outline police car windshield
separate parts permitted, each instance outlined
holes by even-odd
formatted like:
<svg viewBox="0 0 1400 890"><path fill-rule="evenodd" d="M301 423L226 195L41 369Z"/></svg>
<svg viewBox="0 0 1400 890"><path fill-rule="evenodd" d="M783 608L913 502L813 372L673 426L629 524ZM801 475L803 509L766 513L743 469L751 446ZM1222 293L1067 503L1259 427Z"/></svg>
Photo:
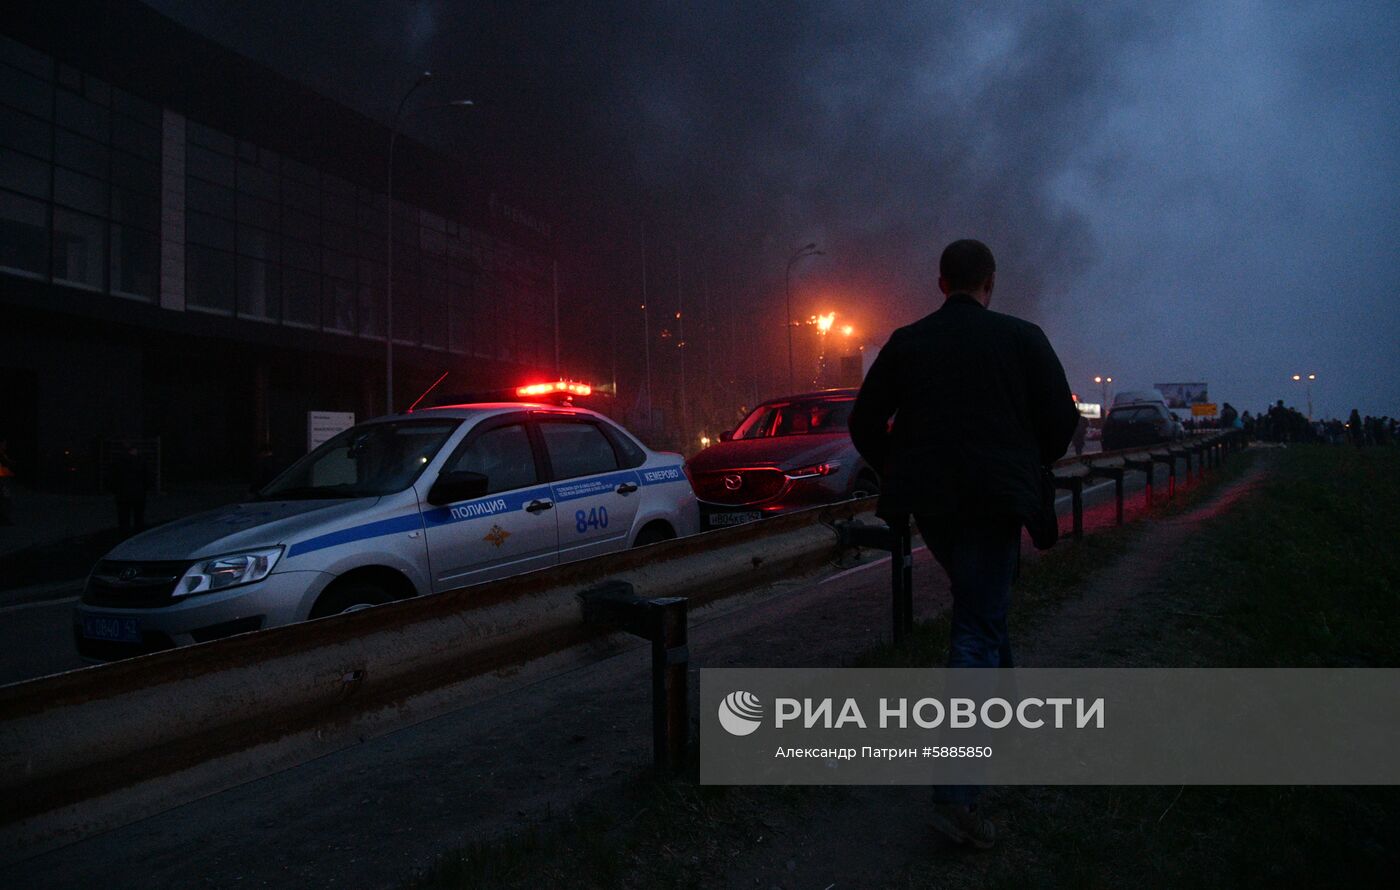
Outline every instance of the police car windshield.
<svg viewBox="0 0 1400 890"><path fill-rule="evenodd" d="M356 426L337 435L295 463L257 494L260 500L287 500L381 496L400 491L412 484L460 421L439 419L385 422Z"/></svg>
<svg viewBox="0 0 1400 890"><path fill-rule="evenodd" d="M800 400L762 405L755 409L736 429L732 438L737 440L812 434L847 433L850 414L854 403L854 398L835 399L826 398Z"/></svg>

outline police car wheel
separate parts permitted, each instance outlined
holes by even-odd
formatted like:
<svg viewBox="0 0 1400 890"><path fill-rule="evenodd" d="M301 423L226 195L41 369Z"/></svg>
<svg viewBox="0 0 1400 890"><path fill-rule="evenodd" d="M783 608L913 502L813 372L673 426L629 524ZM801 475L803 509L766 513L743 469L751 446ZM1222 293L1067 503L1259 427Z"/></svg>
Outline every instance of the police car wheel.
<svg viewBox="0 0 1400 890"><path fill-rule="evenodd" d="M392 601L392 596L386 591L376 585L361 582L330 590L319 598L311 613L311 618L316 618L360 610Z"/></svg>

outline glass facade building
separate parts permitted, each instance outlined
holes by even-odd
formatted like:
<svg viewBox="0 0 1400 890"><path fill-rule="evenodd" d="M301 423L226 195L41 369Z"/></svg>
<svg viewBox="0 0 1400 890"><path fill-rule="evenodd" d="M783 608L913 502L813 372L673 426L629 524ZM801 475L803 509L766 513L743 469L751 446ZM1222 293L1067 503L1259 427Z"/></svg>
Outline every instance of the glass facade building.
<svg viewBox="0 0 1400 890"><path fill-rule="evenodd" d="M349 410L361 417L382 413L390 209L385 191L387 128L286 82L299 101L319 103L343 131L309 145L276 145L276 120L241 129L216 120L217 102L253 104L236 90L194 108L175 83L167 96L144 70L127 83L109 57L88 66L81 54L0 24L0 303L9 321L0 337L0 373L11 382L11 404L0 419L0 433L36 468L50 466L57 451L83 455L102 439L163 437L168 452L187 456L190 477L239 475L247 457L269 440L281 458L296 456L302 415L311 410ZM487 188L467 192L475 201L444 200L432 207L395 199L392 225L396 406L401 408L444 370L453 371L453 391L488 391L509 387L554 366L553 249L545 224L518 226L524 214ZM414 145L395 172L408 186L452 177L451 163L424 170L431 151ZM135 3L109 0L107 7L147 28L157 18L161 39L182 32L198 54L201 40ZM266 84L278 76L224 50L218 64ZM61 416L52 399L78 386L89 418ZM336 140L365 147L359 164L323 150ZM209 406L234 394L241 403Z"/></svg>

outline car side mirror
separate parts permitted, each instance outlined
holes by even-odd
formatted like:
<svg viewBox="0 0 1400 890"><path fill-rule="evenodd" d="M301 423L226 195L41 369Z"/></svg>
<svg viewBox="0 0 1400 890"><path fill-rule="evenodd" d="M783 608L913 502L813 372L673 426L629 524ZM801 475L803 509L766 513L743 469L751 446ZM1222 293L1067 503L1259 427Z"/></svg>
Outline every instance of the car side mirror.
<svg viewBox="0 0 1400 890"><path fill-rule="evenodd" d="M427 499L430 504L437 506L480 497L488 494L489 480L486 475L472 471L460 470L441 472L429 491Z"/></svg>
<svg viewBox="0 0 1400 890"><path fill-rule="evenodd" d="M720 433L719 437L719 441L724 442L729 441L733 439L733 430L729 430Z"/></svg>

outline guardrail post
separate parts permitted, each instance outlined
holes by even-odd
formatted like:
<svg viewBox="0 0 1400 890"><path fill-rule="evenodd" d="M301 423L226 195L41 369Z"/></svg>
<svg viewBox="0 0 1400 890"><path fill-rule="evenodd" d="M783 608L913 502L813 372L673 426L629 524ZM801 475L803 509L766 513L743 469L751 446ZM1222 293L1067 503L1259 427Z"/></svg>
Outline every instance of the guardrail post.
<svg viewBox="0 0 1400 890"><path fill-rule="evenodd" d="M1072 534L1075 539L1083 539L1083 481L1085 473L1083 469L1074 468L1078 471L1076 475L1068 476L1054 476L1054 480L1056 489L1066 489L1071 493L1072 514Z"/></svg>
<svg viewBox="0 0 1400 890"><path fill-rule="evenodd" d="M891 575L893 640L896 645L901 645L913 628L912 532L907 518L885 527L863 525L859 520L839 521L835 523L839 547L863 547L888 551L891 555Z"/></svg>
<svg viewBox="0 0 1400 890"><path fill-rule="evenodd" d="M1073 526L1072 536L1077 539L1082 539L1083 535L1083 489L1082 478L1076 478L1073 482L1071 490Z"/></svg>
<svg viewBox="0 0 1400 890"><path fill-rule="evenodd" d="M579 593L585 622L610 626L649 640L652 645L652 702L654 766L662 774L677 771L683 763L689 739L688 680L688 603L684 597L645 599L636 596L632 584L622 581L609 581Z"/></svg>
<svg viewBox="0 0 1400 890"><path fill-rule="evenodd" d="M656 633L652 639L653 687L653 728L654 766L658 772L668 773L678 770L683 763L688 745L690 721L688 703L688 603L684 597L650 600L656 615Z"/></svg>
<svg viewBox="0 0 1400 890"><path fill-rule="evenodd" d="M901 645L913 629L912 533L907 519L891 527L893 538L892 560L892 593L893 637L895 645Z"/></svg>
<svg viewBox="0 0 1400 890"><path fill-rule="evenodd" d="M1174 456L1169 452L1152 452L1150 456L1154 462L1163 463L1167 465L1169 471L1168 480L1168 497L1170 500L1174 496L1176 484L1176 461ZM1150 502L1150 491L1149 489L1149 504Z"/></svg>
<svg viewBox="0 0 1400 890"><path fill-rule="evenodd" d="M1192 463L1190 449L1183 445L1179 445L1174 447L1169 448L1168 452L1173 459L1173 476L1174 474L1175 460L1180 459L1185 467L1185 481L1188 486L1192 480Z"/></svg>
<svg viewBox="0 0 1400 890"><path fill-rule="evenodd" d="M1146 504L1149 508L1153 502L1153 494L1155 470L1154 460L1147 454L1125 456L1124 461L1125 468L1145 472L1145 492Z"/></svg>

